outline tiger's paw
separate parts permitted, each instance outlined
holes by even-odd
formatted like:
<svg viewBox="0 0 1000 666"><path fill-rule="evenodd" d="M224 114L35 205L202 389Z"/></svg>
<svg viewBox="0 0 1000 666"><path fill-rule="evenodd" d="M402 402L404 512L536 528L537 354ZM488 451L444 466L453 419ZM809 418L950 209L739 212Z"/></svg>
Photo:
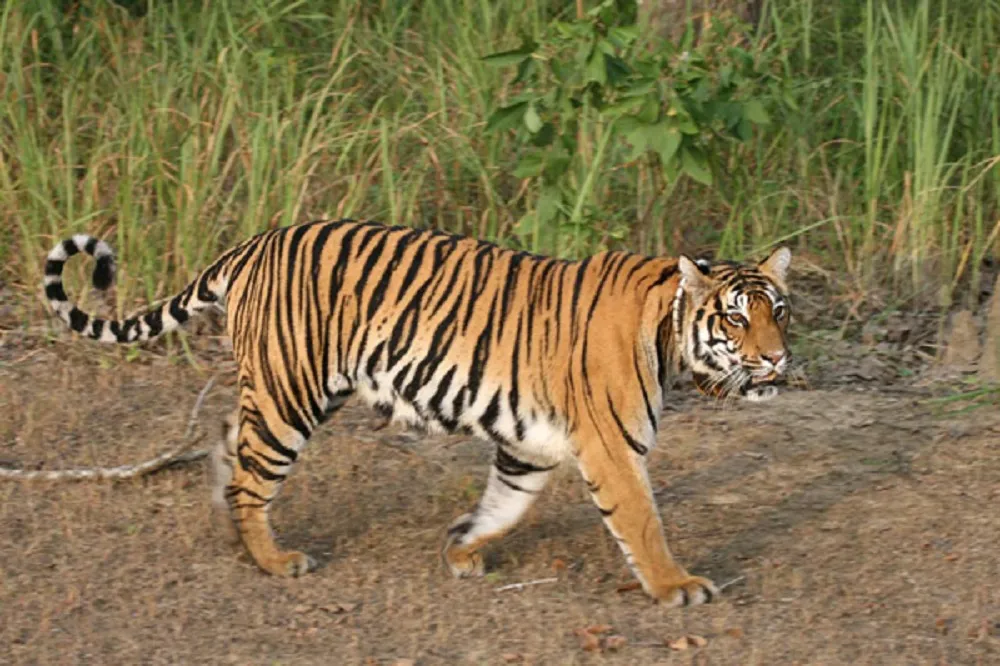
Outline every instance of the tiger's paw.
<svg viewBox="0 0 1000 666"><path fill-rule="evenodd" d="M269 561L257 563L260 567L270 574L282 577L299 577L316 568L317 564L315 560L307 554L297 551L289 551L279 553Z"/></svg>
<svg viewBox="0 0 1000 666"><path fill-rule="evenodd" d="M671 608L682 606L692 606L710 603L719 596L719 591L712 581L706 578L695 576L689 576L676 583L663 585L653 590L652 595L660 602Z"/></svg>
<svg viewBox="0 0 1000 666"><path fill-rule="evenodd" d="M479 552L471 551L460 546L446 546L443 553L444 560L453 576L457 578L463 578L480 577L484 575L485 571L485 566L483 557Z"/></svg>
<svg viewBox="0 0 1000 666"><path fill-rule="evenodd" d="M476 551L474 545L468 545L460 543L461 540L473 525L472 514L466 514L455 520L449 528L447 540L442 552L443 559L454 577L459 578L479 577L484 575L485 571L484 559L480 553Z"/></svg>

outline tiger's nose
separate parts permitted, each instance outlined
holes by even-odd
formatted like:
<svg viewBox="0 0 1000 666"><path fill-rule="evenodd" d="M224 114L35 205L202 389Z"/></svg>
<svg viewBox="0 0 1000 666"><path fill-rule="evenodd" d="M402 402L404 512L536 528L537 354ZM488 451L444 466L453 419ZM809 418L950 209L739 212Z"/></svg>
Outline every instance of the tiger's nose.
<svg viewBox="0 0 1000 666"><path fill-rule="evenodd" d="M786 352L783 350L778 350L778 351L766 353L762 354L763 359L767 361L776 367L786 358Z"/></svg>

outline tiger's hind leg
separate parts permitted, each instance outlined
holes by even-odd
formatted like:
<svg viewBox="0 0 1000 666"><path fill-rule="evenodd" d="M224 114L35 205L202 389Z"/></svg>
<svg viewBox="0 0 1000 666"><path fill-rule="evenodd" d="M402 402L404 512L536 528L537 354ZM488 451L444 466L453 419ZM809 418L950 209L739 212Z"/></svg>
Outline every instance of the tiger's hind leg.
<svg viewBox="0 0 1000 666"><path fill-rule="evenodd" d="M240 541L240 535L235 526L226 495L226 490L232 481L235 467L239 428L239 410L235 409L225 419L222 426L222 437L211 450L210 459L210 470L212 489L211 499L213 523L231 545L237 545Z"/></svg>
<svg viewBox="0 0 1000 666"><path fill-rule="evenodd" d="M227 449L223 458L223 479L226 466L231 472L231 477L225 488L224 496L240 539L254 561L262 570L273 575L297 577L315 567L315 562L306 553L281 550L276 543L270 526L269 511L271 503L277 496L308 436L283 422L271 406L265 412L244 397L239 412L239 420L234 439L232 429L227 435ZM235 450L228 461L230 443L234 441Z"/></svg>
<svg viewBox="0 0 1000 666"><path fill-rule="evenodd" d="M486 544L501 537L514 527L544 487L555 465L540 465L523 460L498 446L493 466L490 471L486 489L475 511L460 517L449 527L447 540L443 552L443 557L452 574L457 577L481 576L484 572L484 564L480 549Z"/></svg>

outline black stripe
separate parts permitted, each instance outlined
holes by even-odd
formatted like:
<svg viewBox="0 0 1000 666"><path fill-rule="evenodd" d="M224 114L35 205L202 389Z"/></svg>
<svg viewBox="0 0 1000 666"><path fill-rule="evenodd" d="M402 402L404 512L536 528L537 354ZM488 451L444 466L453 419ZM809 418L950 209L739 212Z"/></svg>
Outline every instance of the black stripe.
<svg viewBox="0 0 1000 666"><path fill-rule="evenodd" d="M650 397L639 366L638 349L633 347L633 358L634 370L642 391L645 405L649 422L655 429L658 423L657 416L654 412Z"/></svg>
<svg viewBox="0 0 1000 666"><path fill-rule="evenodd" d="M497 446L494 464L500 473L509 476L523 476L532 473L547 472L553 469L558 465L544 466L540 466L520 460L509 453L501 446Z"/></svg>
<svg viewBox="0 0 1000 666"><path fill-rule="evenodd" d="M516 491L528 494L537 494L536 491L529 490L509 480L501 475L496 476L503 484Z"/></svg>
<svg viewBox="0 0 1000 666"><path fill-rule="evenodd" d="M63 302L68 300L66 293L61 282L46 285L45 290L46 297L51 301L58 301Z"/></svg>
<svg viewBox="0 0 1000 666"><path fill-rule="evenodd" d="M70 326L75 332L82 333L88 324L89 316L74 306L71 311L69 317Z"/></svg>
<svg viewBox="0 0 1000 666"><path fill-rule="evenodd" d="M609 410L623 436L628 444L635 452L641 456L645 456L648 452L648 447L635 439L627 430L615 408L609 391L606 392Z"/></svg>
<svg viewBox="0 0 1000 666"><path fill-rule="evenodd" d="M189 319L189 313L182 305L185 294L181 293L170 301L169 310L170 315L181 325Z"/></svg>
<svg viewBox="0 0 1000 666"><path fill-rule="evenodd" d="M107 255L98 258L92 276L92 283L95 288L99 290L105 290L111 285L114 273L114 261L112 256Z"/></svg>
<svg viewBox="0 0 1000 666"><path fill-rule="evenodd" d="M99 240L95 237L89 237L84 247L84 251L89 255L93 256L96 249Z"/></svg>
<svg viewBox="0 0 1000 666"><path fill-rule="evenodd" d="M155 337L161 333L163 329L162 314L162 308L158 308L155 310L151 311L144 315L143 319L149 330L147 335L150 337Z"/></svg>
<svg viewBox="0 0 1000 666"><path fill-rule="evenodd" d="M474 518L471 518L450 527L447 532L449 537L462 537L470 531L474 524Z"/></svg>
<svg viewBox="0 0 1000 666"><path fill-rule="evenodd" d="M60 260L47 260L45 265L44 274L47 276L59 276L62 274L63 268L65 262Z"/></svg>
<svg viewBox="0 0 1000 666"><path fill-rule="evenodd" d="M381 276L376 284L369 294L369 301L367 309L367 319L369 320L373 317L384 300L388 286L404 253L409 246L413 239L413 235L407 234L396 240L396 244L387 266L382 272ZM381 254L387 239L383 238L369 257L365 265L365 270L361 273L364 277L368 276L374 266L375 261ZM361 291L367 280L361 279L356 287L356 294L361 301Z"/></svg>

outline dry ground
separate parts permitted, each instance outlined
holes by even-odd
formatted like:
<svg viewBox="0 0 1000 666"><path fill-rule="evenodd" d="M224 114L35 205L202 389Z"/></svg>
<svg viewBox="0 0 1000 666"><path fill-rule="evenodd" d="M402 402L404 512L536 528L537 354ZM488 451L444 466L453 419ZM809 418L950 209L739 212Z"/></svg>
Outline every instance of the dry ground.
<svg viewBox="0 0 1000 666"><path fill-rule="evenodd" d="M306 549L320 560L322 569L300 580L267 578L217 536L209 518L205 472L200 462L132 482L63 484L0 482L0 663L94 663L391 664L410 658L420 664L470 663L601 664L1000 664L1000 414L990 408L949 416L919 388L824 381L810 390L790 390L766 405L741 404L725 409L684 392L668 414L649 468L671 545L688 568L722 583L740 577L717 605L668 611L637 593L616 590L631 579L574 470L565 468L518 531L492 550L493 573L482 581L452 581L438 558L445 525L472 505L486 476L489 448L465 438L433 438L390 430L374 432L375 418L360 405L350 407L318 434L276 508L275 524L283 544ZM135 363L78 339L28 350L0 349L0 461L51 468L136 461L180 442L192 404L208 375L144 352ZM206 442L218 435L218 422L234 402L234 389L223 381L208 397L199 422ZM628 640L618 651L585 652L575 630L603 623ZM708 639L707 646L674 652L662 644L691 633ZM557 582L501 592L502 585L550 577Z"/></svg>

